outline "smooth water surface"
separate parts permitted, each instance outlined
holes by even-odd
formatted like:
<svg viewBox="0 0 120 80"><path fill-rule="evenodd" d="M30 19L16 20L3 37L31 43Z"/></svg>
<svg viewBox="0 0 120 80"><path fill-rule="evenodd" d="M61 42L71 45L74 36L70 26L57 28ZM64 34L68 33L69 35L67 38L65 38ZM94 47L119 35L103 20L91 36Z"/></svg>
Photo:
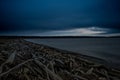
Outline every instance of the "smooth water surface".
<svg viewBox="0 0 120 80"><path fill-rule="evenodd" d="M46 39L27 39L27 40L35 43L42 44L50 46L57 48L66 50L79 53L86 55L87 55L99 58L104 59L111 63L115 65L119 65L120 67L120 38L50 38Z"/></svg>

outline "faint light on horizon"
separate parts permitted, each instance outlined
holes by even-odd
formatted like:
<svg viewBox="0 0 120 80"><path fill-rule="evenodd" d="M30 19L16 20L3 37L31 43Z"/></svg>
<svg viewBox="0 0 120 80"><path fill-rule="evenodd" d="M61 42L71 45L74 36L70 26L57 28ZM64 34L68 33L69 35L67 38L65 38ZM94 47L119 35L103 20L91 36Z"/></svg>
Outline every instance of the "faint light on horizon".
<svg viewBox="0 0 120 80"><path fill-rule="evenodd" d="M55 30L43 31L37 30L23 31L18 31L20 32L16 31L18 32L4 33L0 35L16 36L116 36L120 35L120 33L111 33L111 31L114 31L112 29L108 28L103 28L94 26L92 27L86 27L76 28L64 30Z"/></svg>
<svg viewBox="0 0 120 80"><path fill-rule="evenodd" d="M42 36L99 36L100 34L104 34L108 33L109 29L96 27L87 27L85 28L79 28L64 30L62 30L50 31L42 33L35 34L33 35Z"/></svg>
<svg viewBox="0 0 120 80"><path fill-rule="evenodd" d="M79 33L84 35L91 34L91 35L94 34L99 34L106 33L106 31L105 30L101 30L101 28L89 27L91 28L81 28L70 30L67 31L70 32L68 31L76 33L80 34Z"/></svg>

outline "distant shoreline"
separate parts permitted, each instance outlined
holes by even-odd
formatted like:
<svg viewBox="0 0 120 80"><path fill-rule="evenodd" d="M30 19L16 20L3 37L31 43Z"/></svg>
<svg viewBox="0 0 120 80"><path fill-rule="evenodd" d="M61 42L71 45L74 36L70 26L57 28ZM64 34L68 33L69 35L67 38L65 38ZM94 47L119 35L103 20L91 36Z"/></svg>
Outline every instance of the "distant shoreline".
<svg viewBox="0 0 120 80"><path fill-rule="evenodd" d="M6 39L10 39L23 38L27 38L31 39L32 37L32 39L37 38L120 38L120 36L0 36L0 39L5 38Z"/></svg>

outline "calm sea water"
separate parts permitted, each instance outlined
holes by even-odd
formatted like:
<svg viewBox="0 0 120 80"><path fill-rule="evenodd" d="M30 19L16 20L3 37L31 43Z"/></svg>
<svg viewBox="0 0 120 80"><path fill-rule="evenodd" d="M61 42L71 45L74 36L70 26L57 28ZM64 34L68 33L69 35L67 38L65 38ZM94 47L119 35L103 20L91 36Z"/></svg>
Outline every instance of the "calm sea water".
<svg viewBox="0 0 120 80"><path fill-rule="evenodd" d="M66 50L79 53L86 55L87 55L103 59L115 65L120 66L120 38L50 38L46 39L26 39L29 41L40 44L43 44L57 48Z"/></svg>

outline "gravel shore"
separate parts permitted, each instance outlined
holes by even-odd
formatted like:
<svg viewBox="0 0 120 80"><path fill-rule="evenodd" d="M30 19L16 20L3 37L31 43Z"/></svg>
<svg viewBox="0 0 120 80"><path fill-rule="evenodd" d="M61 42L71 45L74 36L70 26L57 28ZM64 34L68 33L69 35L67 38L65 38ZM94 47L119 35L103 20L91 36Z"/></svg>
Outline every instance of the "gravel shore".
<svg viewBox="0 0 120 80"><path fill-rule="evenodd" d="M94 61L98 59L96 59L88 56L80 55L71 52L58 49L54 48L44 45L40 44L36 44L31 42L26 41L22 39L0 39L0 80L120 80L120 71L116 69L108 67L107 65L101 64L98 61L100 61L100 59L97 61Z"/></svg>

